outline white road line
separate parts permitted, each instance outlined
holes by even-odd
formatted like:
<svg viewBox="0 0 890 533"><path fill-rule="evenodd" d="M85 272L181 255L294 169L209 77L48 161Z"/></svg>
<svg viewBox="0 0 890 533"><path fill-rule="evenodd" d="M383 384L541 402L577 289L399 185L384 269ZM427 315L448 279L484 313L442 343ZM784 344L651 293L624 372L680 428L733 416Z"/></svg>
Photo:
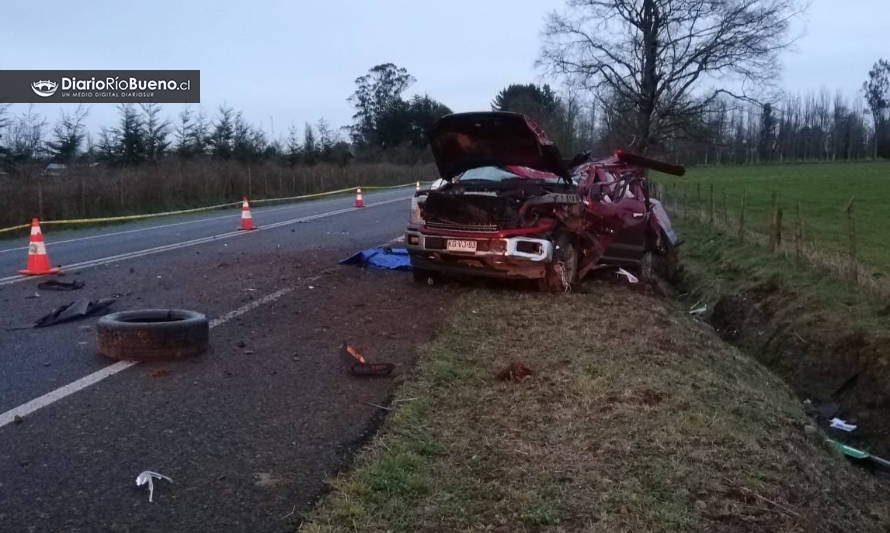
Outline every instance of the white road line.
<svg viewBox="0 0 890 533"><path fill-rule="evenodd" d="M0 428L14 422L17 416L23 417L131 367L137 365L139 361L119 361L12 409L0 414ZM111 262L152 253L157 253L178 247L191 246L219 238L224 238L246 233L244 232L232 232L220 236L198 239L192 241L130 253L68 266L69 270L104 264L99 261ZM294 287L285 287L209 321L209 327L214 328L263 305L270 303L293 291ZM356 210L359 208L348 208L289 220L263 226L261 229L269 229L295 223L308 221ZM372 204L367 207L383 205L403 201L408 198L400 198ZM303 283L317 280L321 275L303 279ZM21 280L6 280L2 285Z"/></svg>
<svg viewBox="0 0 890 533"><path fill-rule="evenodd" d="M287 294L293 291L294 287L286 287L247 304L239 308L229 312L209 322L209 328L215 328L231 320L265 304L270 303ZM318 277L310 278L313 282Z"/></svg>
<svg viewBox="0 0 890 533"><path fill-rule="evenodd" d="M102 369L32 400L22 405L0 414L0 428L14 421L16 416L23 417L28 415L39 409L86 388L108 377L137 364L137 361L119 361Z"/></svg>
<svg viewBox="0 0 890 533"><path fill-rule="evenodd" d="M141 232L199 223L209 221L215 221L227 218L241 218L240 201L237 213L222 214L218 216L154 226L133 229L82 237L74 238L52 242L52 247L70 243ZM284 210L293 208L293 205L275 207L253 207L252 211L259 214L268 214ZM20 252L28 249L28 245L11 248L0 249L0 254L10 252ZM380 205L382 202L374 205ZM309 205L305 203L302 205Z"/></svg>
<svg viewBox="0 0 890 533"><path fill-rule="evenodd" d="M102 258L95 259L63 266L63 270L70 272L129 259L170 251L253 233L253 232L236 231L160 246L143 250L139 250ZM342 209L301 217L286 220L261 226L259 230L268 230L297 223L307 222L340 214L356 211L363 208L350 207ZM31 276L15 275L0 278L0 286L13 284L33 278ZM364 209L402 201L409 198L399 198L367 205Z"/></svg>
<svg viewBox="0 0 890 533"><path fill-rule="evenodd" d="M223 216L206 218L188 221L148 227L114 232L75 238L52 242L53 247L64 244L89 240L100 238L117 236L122 235L178 226L198 223L208 221L213 221L227 217L235 218L240 215L240 210L238 214L233 213ZM18 247L0 250L0 253L27 250L29 246L22 246Z"/></svg>
<svg viewBox="0 0 890 533"><path fill-rule="evenodd" d="M15 421L16 416L23 417L84 389L139 363L139 361L119 361L32 400L26 403L0 414L0 428ZM210 321L208 326L212 329L219 326L258 307L272 302L293 291L294 287L286 287L253 301ZM303 281L314 281L317 276Z"/></svg>

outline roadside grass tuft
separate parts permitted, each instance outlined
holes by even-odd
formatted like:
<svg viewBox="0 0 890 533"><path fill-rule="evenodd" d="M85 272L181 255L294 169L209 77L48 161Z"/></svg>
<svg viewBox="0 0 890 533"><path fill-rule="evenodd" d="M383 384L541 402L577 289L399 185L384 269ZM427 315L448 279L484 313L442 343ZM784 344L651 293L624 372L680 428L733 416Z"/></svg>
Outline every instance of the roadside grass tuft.
<svg viewBox="0 0 890 533"><path fill-rule="evenodd" d="M791 389L761 365L719 340L709 328L661 298L623 285L592 281L585 284L584 293L560 296L477 289L464 293L455 313L434 341L424 347L415 374L405 381L381 432L357 457L354 468L329 480L332 490L307 517L304 531L529 531L545 529L564 531L877 531L890 527L890 509L885 492L867 475L854 469L803 427L809 423ZM518 383L496 379L498 372L516 360L534 373Z"/></svg>

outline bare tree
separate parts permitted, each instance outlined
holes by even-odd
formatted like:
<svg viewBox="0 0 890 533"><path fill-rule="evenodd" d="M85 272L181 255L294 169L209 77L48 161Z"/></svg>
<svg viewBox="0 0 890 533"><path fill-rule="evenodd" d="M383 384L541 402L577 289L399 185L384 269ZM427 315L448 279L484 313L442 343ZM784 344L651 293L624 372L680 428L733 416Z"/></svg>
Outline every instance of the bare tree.
<svg viewBox="0 0 890 533"><path fill-rule="evenodd" d="M6 144L7 156L13 163L29 161L40 157L43 147L43 136L46 120L39 114L34 112L32 103L28 108L27 112L21 114L11 123Z"/></svg>
<svg viewBox="0 0 890 533"><path fill-rule="evenodd" d="M617 99L633 111L636 149L642 152L672 136L684 134L689 128L689 122L722 93L747 97L746 85L752 82L763 84L773 76L777 67L777 53L789 45L788 30L789 20L799 12L797 0L569 0L567 13L550 15L544 31L544 44L539 62L550 70L614 103ZM703 88L706 81L715 82L719 77L722 87Z"/></svg>

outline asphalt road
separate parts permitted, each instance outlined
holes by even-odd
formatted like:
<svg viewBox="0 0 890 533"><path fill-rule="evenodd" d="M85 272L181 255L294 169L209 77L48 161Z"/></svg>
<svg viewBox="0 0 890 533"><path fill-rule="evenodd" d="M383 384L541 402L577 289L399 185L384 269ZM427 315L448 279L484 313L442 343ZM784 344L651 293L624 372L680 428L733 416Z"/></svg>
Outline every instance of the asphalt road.
<svg viewBox="0 0 890 533"><path fill-rule="evenodd" d="M259 231L236 232L241 211L233 210L65 232L43 228L50 261L87 285L77 293L41 291L35 287L43 278L21 278L14 273L25 265L26 239L0 241L0 412L0 531L290 531L298 522L299 514L321 490L324 477L337 470L374 427L392 387L391 379L365 381L347 376L348 364L336 349L344 337L390 355L403 369L411 364L413 347L432 331L445 304L411 294L419 290L405 273L365 271L335 264L346 254L394 239L404 230L411 189L365 193L365 209L352 209L352 196L251 209ZM94 318L38 329L20 329L51 310L80 296L91 298L116 297L112 310L158 307L196 309L212 319L210 353L185 361L135 365L3 425L20 406L114 364L96 353ZM147 503L147 492L134 486L137 473L151 469L173 477L174 483L159 482L154 503Z"/></svg>

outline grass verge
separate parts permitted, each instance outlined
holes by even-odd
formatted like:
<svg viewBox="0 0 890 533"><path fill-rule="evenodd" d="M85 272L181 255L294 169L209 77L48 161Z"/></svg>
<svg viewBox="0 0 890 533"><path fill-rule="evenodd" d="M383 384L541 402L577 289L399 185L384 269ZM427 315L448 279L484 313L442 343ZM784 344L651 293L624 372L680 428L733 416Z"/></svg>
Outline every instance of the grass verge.
<svg viewBox="0 0 890 533"><path fill-rule="evenodd" d="M719 340L709 327L693 320L661 298L620 285L589 281L579 295L559 296L480 290L467 291L438 338L424 349L415 375L404 384L379 436L357 457L354 469L329 480L332 490L307 517L304 531L588 530L609 531L716 530L725 531L878 531L890 527L890 510L884 490L825 446L820 435L804 430L808 423L793 392L763 366ZM494 376L514 360L527 365L534 373L520 382L500 381Z"/></svg>

